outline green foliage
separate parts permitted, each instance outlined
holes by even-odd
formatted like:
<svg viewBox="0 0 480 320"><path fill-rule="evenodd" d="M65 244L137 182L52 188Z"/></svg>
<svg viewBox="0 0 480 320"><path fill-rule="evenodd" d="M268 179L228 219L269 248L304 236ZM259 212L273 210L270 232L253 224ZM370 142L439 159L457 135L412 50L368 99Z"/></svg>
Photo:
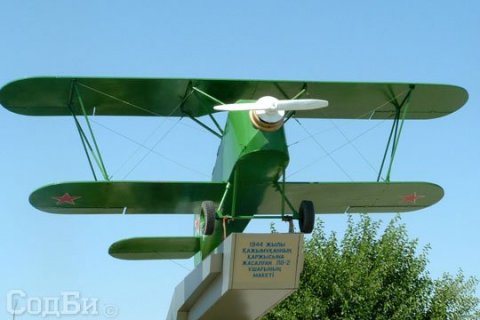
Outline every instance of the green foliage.
<svg viewBox="0 0 480 320"><path fill-rule="evenodd" d="M351 216L344 236L340 242L334 233L326 236L322 222L318 223L311 238L305 242L305 261L300 288L263 318L267 320L282 319L438 319L480 319L480 300L475 294L477 280L473 278L466 279L461 271L454 277L447 274L434 281L426 270L428 247L418 251L418 240L409 240L405 226L398 216L390 221L383 234L379 234L380 224L365 215L356 224Z"/></svg>

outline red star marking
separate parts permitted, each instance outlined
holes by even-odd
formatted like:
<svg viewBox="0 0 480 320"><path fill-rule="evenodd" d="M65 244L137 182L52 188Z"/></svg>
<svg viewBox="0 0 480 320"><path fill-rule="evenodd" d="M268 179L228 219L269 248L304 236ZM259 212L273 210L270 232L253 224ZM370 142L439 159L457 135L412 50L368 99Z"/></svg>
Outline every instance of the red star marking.
<svg viewBox="0 0 480 320"><path fill-rule="evenodd" d="M56 205L60 205L65 204L75 205L75 200L76 200L82 197L78 196L73 196L68 193L63 194L65 195L54 197L51 198L55 200L57 200Z"/></svg>
<svg viewBox="0 0 480 320"><path fill-rule="evenodd" d="M423 195L417 195L417 193L415 192L404 196L403 195L402 201L406 203L411 203L416 204L416 201L419 199L425 198L425 196Z"/></svg>

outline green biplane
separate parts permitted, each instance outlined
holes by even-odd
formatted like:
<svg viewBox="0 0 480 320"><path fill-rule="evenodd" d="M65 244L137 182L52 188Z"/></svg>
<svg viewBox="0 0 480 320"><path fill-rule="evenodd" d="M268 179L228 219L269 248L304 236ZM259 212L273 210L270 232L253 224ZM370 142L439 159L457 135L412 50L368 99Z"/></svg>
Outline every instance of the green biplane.
<svg viewBox="0 0 480 320"><path fill-rule="evenodd" d="M371 182L326 183L322 182L285 182L285 171L289 161L289 157L283 124L292 118L391 119L393 124L387 148L395 152L403 120L437 118L456 111L468 100L468 94L463 88L446 85L387 83L349 83L184 79L42 78L32 78L9 83L0 90L0 103L10 111L25 115L48 116L68 115L73 116L90 163L96 160L105 181L71 182L48 185L33 192L29 202L37 209L53 213L76 214L195 214L195 234L191 237L134 238L116 242L109 249L110 255L122 259L181 259L195 256L197 262L204 258L232 232L242 232L253 218L278 218L289 222L292 230L292 219L298 220L300 232L310 233L314 225L315 214L393 212L413 211L433 205L443 197L441 186L424 182L393 182L388 178ZM93 115L188 117L221 139L211 182L151 182L109 181L105 168L93 135L89 140L77 117L85 117L88 129L92 130L88 118ZM229 111L226 124L223 128L215 119L215 112ZM208 126L202 117L210 117L214 125Z"/></svg>

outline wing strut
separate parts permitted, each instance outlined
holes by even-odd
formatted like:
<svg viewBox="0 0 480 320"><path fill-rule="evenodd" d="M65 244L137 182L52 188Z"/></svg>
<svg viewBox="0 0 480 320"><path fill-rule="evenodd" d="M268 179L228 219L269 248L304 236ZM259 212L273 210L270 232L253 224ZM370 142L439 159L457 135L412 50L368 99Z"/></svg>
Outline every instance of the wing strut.
<svg viewBox="0 0 480 320"><path fill-rule="evenodd" d="M225 103L217 99L194 86L191 89L203 95L217 103L224 104L226 104ZM211 110L207 110L209 116L214 123L218 130L223 134L223 131L221 127L214 117L213 116L211 112Z"/></svg>
<svg viewBox="0 0 480 320"><path fill-rule="evenodd" d="M406 116L410 103L412 94L415 88L415 85L410 85L409 90L402 102L398 103L395 98L391 100L394 106L396 111L395 116L390 133L380 169L377 178L377 182L379 182L383 171L386 160L387 154L390 148L390 161L386 175L384 181L389 182L392 167L396 152ZM393 143L391 142L393 137Z"/></svg>
<svg viewBox="0 0 480 320"><path fill-rule="evenodd" d="M281 185L277 182L273 183L276 190L280 193L282 198L281 207L281 212L282 220L287 217L285 214L285 204L287 205L292 212L292 213L294 217L298 217L298 213L296 209L294 207L289 199L287 198L286 193L286 186L287 184L285 178L286 180L286 174L285 167L283 168L282 177L282 181Z"/></svg>
<svg viewBox="0 0 480 320"><path fill-rule="evenodd" d="M304 83L302 88L296 95L291 98L287 97L285 93L283 91L278 84L276 84L277 88L284 94L284 96L291 100L295 100L299 98L304 94L307 93L307 85L308 84ZM285 117L284 123L286 123L291 117L295 115L295 111L288 111Z"/></svg>
<svg viewBox="0 0 480 320"><path fill-rule="evenodd" d="M67 106L74 119L86 156L95 181L98 180L91 160L90 155L92 156L97 164L100 171L105 181L109 181L109 177L105 166L94 134L81 96L75 79L74 81L73 79L71 87L69 100ZM95 149L93 148L86 135L72 107L74 97L76 96L80 105L92 140L94 145Z"/></svg>
<svg viewBox="0 0 480 320"><path fill-rule="evenodd" d="M182 112L195 122L213 134L220 138L222 138L223 134L223 131L221 127L212 114L211 110L206 110L210 118L216 127L219 132L216 131L211 128L199 120L194 117L190 112L186 112L182 107ZM210 95L196 87L192 85L191 80L188 85L189 89L190 89L188 94L187 95L184 99L185 102L193 93L198 93L204 96L218 104L225 104L225 103L214 97Z"/></svg>

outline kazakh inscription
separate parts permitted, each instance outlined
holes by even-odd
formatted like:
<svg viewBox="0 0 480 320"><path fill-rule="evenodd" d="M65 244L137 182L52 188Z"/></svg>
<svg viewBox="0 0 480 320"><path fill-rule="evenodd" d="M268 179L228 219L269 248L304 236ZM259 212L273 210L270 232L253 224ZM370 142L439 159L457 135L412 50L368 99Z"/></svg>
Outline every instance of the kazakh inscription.
<svg viewBox="0 0 480 320"><path fill-rule="evenodd" d="M269 287L273 286L288 287L288 283L295 283L298 258L299 244L299 239L298 235L281 234L283 235L258 235L249 239L249 241L238 241L236 248L234 274L234 279L245 284L250 283L254 283L255 285Z"/></svg>
<svg viewBox="0 0 480 320"><path fill-rule="evenodd" d="M292 248L288 248L285 241L278 241L274 242L270 241L262 242L264 241L250 242L248 247L242 249L243 257L242 265L247 267L253 278L274 278L276 272L282 272L282 267L287 266L291 264L291 260L289 256L292 252Z"/></svg>

